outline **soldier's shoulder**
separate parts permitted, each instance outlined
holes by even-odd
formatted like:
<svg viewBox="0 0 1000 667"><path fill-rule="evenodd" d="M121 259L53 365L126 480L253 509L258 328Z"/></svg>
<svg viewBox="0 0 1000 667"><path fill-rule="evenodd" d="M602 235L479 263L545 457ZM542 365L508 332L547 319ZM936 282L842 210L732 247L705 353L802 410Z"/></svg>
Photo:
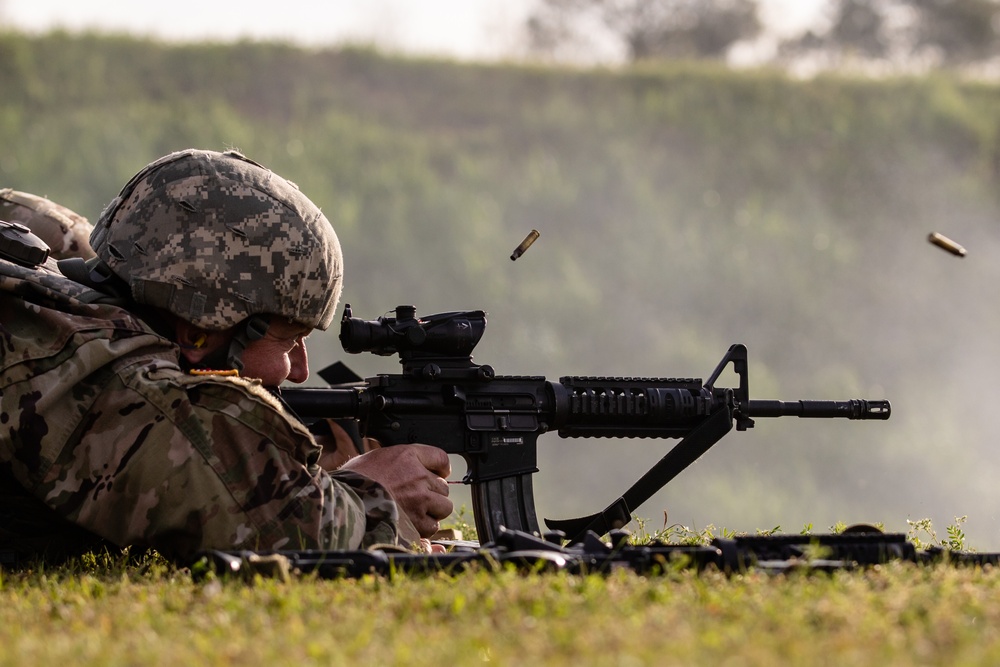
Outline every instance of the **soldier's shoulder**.
<svg viewBox="0 0 1000 667"><path fill-rule="evenodd" d="M272 430L278 426L288 425L298 432L307 433L306 429L286 410L281 402L258 381L226 374L192 374L184 371L174 364L155 363L142 370L143 382L160 384L162 392L167 393L172 387L185 393L195 407L223 414L262 431Z"/></svg>

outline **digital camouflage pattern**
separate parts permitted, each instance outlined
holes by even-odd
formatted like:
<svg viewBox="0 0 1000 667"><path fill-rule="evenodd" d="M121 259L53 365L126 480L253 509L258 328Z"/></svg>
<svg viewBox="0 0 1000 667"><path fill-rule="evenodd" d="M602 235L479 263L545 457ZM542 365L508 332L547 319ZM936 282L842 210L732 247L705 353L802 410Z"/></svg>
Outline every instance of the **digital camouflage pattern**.
<svg viewBox="0 0 1000 667"><path fill-rule="evenodd" d="M3 187L0 191L0 220L20 223L26 226L49 246L51 256L57 259L76 257L88 259L95 255L88 242L93 227L86 218L61 205L39 196Z"/></svg>
<svg viewBox="0 0 1000 667"><path fill-rule="evenodd" d="M356 548L377 543L396 543L398 511L385 489L365 477L344 471L329 474L315 465L321 450L309 433L257 384L236 378L190 376L180 371L177 347L129 312L116 306L82 301L94 292L59 275L52 260L36 270L0 261L0 480L11 479L62 517L117 545L146 545L177 557L205 548Z"/></svg>
<svg viewBox="0 0 1000 667"><path fill-rule="evenodd" d="M341 288L343 262L338 238L326 217L295 185L237 153L187 150L162 157L138 173L100 215L90 242L95 251L130 287L135 301L167 310L204 329L227 329L256 314L279 315L313 328L325 329L331 324Z"/></svg>

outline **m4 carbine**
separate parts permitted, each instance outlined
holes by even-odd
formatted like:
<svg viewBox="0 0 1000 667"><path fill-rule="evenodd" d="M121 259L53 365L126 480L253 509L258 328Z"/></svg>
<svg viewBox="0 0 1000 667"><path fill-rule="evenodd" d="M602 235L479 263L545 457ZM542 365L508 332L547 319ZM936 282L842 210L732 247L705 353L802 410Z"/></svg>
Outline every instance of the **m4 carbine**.
<svg viewBox="0 0 1000 667"><path fill-rule="evenodd" d="M889 419L891 409L888 400L800 401L750 400L749 396L746 346L733 344L707 381L691 378L563 377L556 383L537 376L497 376L491 366L473 364L472 352L486 329L486 314L482 311L448 312L417 318L414 306L398 306L394 316L371 321L354 318L349 304L342 317L340 339L347 353L399 354L403 373L378 375L351 387L282 389L281 398L306 423L324 418L357 420L363 436L375 438L384 446L422 442L463 457L469 467L462 482L471 485L474 518L481 542L494 542L502 528L538 534L539 527L534 504L531 475L537 471L536 446L538 435L555 430L562 437L676 438L681 441L620 497L599 513L576 519L545 522L550 531L560 531L574 543L591 530L600 535L629 523L633 511L734 428L741 431L753 427L755 417L796 416L810 418ZM740 381L737 388L716 387L715 382L730 363Z"/></svg>

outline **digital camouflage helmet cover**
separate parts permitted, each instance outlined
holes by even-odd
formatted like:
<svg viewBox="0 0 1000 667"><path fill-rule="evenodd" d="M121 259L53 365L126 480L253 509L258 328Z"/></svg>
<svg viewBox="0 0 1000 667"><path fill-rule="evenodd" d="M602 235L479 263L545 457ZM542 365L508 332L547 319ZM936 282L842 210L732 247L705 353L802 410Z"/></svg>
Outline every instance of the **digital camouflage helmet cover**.
<svg viewBox="0 0 1000 667"><path fill-rule="evenodd" d="M89 240L96 254L129 286L135 302L161 308L206 330L228 329L256 315L275 315L323 331L331 324L342 287L342 255L338 238L326 217L294 184L235 151L219 152L189 149L162 157L138 172L102 213Z"/></svg>
<svg viewBox="0 0 1000 667"><path fill-rule="evenodd" d="M2 188L0 192L0 220L24 225L47 244L51 251L51 256L57 259L76 257L88 259L94 256L88 240L93 228L87 219L68 208L43 197L9 188Z"/></svg>

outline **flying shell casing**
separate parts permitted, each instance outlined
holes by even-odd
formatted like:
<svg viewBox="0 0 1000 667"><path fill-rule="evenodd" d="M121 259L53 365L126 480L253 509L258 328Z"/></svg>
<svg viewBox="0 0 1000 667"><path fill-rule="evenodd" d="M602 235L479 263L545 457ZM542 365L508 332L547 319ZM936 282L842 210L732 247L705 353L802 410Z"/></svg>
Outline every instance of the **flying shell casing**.
<svg viewBox="0 0 1000 667"><path fill-rule="evenodd" d="M966 249L950 239L938 233L934 232L929 234L928 238L929 242L957 256L962 257L966 256Z"/></svg>
<svg viewBox="0 0 1000 667"><path fill-rule="evenodd" d="M522 255L537 239L541 235L538 231L533 229L517 247L509 258L514 261Z"/></svg>

